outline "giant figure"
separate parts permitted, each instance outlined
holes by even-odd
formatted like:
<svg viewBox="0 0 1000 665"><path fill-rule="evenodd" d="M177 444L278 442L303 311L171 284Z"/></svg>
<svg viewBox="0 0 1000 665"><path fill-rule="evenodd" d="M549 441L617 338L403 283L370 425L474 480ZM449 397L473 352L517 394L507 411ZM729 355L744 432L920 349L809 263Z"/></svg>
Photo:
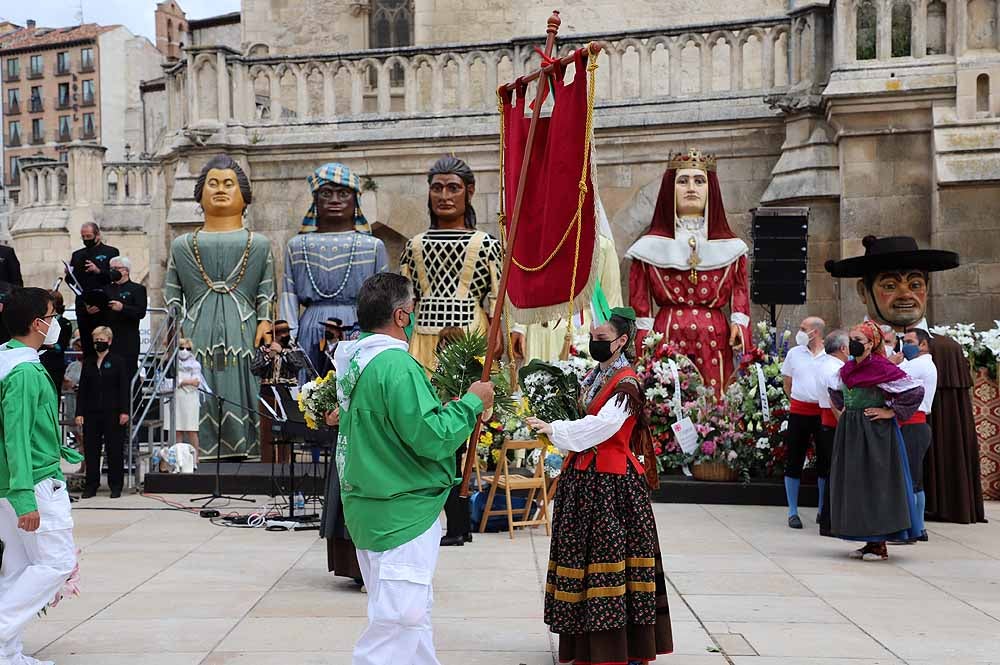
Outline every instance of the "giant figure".
<svg viewBox="0 0 1000 665"><path fill-rule="evenodd" d="M930 340L930 352L938 373L938 381L929 419L932 432L932 443L925 459L924 478L927 519L961 523L985 522L985 516L980 475L979 449L971 405L972 376L961 346L949 337L935 334ZM920 249L913 238L904 236L884 237L867 236L863 240L865 255L825 263L827 271L836 278L856 278L856 292L866 307L869 319L892 326L900 339L907 330L918 328L927 331L926 309L929 292L929 273L956 268L959 264L959 254L942 250Z"/></svg>
<svg viewBox="0 0 1000 665"><path fill-rule="evenodd" d="M651 329L664 334L664 341L675 343L694 362L705 383L720 396L734 369L733 350L742 350L750 341L749 293L746 243L734 235L727 221L713 157L691 150L671 157L661 187L649 231L635 242L625 255L632 260L629 282L631 306L637 311L639 334L637 344L641 346L643 337ZM725 306L731 310L728 320L723 310ZM658 309L654 321L654 304Z"/></svg>
<svg viewBox="0 0 1000 665"><path fill-rule="evenodd" d="M194 196L204 210L205 222L199 230L179 237L172 242L165 288L165 303L182 307L184 336L192 339L207 382L222 400L210 399L202 410L199 435L202 456L257 456L259 452L256 417L259 382L251 373L250 366L258 343L270 324L275 302L274 269L270 240L244 227L243 215L252 198L251 185L245 173L231 157L220 154L207 162L196 181Z"/></svg>

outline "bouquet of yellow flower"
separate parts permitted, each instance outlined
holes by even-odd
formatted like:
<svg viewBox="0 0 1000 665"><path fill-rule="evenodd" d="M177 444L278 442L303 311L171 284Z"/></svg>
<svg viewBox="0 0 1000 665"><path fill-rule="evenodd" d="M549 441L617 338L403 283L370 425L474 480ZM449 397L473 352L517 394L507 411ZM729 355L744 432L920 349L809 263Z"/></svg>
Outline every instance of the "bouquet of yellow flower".
<svg viewBox="0 0 1000 665"><path fill-rule="evenodd" d="M337 393L337 383L335 374L332 370L324 377L319 377L303 385L299 392L297 401L299 409L304 415L307 427L314 430L318 430L325 419L325 414L338 408Z"/></svg>

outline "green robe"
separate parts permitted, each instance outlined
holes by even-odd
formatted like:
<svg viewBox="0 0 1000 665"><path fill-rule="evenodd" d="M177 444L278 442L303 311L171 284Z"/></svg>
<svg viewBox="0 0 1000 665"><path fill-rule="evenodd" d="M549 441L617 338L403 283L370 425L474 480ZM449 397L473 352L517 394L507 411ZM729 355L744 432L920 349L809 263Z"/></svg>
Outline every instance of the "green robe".
<svg viewBox="0 0 1000 665"><path fill-rule="evenodd" d="M0 498L8 499L18 517L37 510L34 488L41 481L50 478L64 480L60 465L60 457L77 464L83 458L77 451L62 447L61 440L62 436L58 420L58 398L49 374L39 361L37 351L15 340L11 340L0 348Z"/></svg>
<svg viewBox="0 0 1000 665"><path fill-rule="evenodd" d="M421 535L437 520L451 489L455 484L455 452L468 439L483 408L482 400L471 394L442 405L420 364L402 348L389 348L378 353L360 368L355 361L351 369L344 361L356 356L351 348L364 347L366 338L352 342L341 342L337 350L338 389L349 389L349 403L341 399L342 409L337 453L345 522L357 549L384 551L397 547Z"/></svg>
<svg viewBox="0 0 1000 665"><path fill-rule="evenodd" d="M219 430L220 401L210 397L203 403L200 418L199 440L202 453L208 456L259 456L257 406L260 381L250 373L250 364L255 351L255 333L260 320L271 320L275 298L274 269L270 241L264 236L254 233L243 279L239 278L249 231L243 229L229 232L199 232L198 247L205 271L214 284L210 289L198 268L193 249L193 234L183 234L172 243L165 287L165 299L168 306L177 305L183 308L183 334L192 340L196 356L201 363L206 381L213 392L228 401L221 404L221 434ZM235 285L233 292L224 292Z"/></svg>

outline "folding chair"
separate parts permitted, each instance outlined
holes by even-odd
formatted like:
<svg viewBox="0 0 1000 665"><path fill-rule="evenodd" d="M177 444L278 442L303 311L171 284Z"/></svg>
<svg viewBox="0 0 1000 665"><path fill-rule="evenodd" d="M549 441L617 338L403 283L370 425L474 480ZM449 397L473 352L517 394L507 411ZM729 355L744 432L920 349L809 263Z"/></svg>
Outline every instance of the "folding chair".
<svg viewBox="0 0 1000 665"><path fill-rule="evenodd" d="M479 473L477 459L477 475L480 481L480 492L485 485L491 486L479 527L479 532L484 534L489 517L496 515L507 515L509 537L513 540L515 527L535 526L544 525L547 535L551 535L551 526L548 508L549 499L547 478L544 471L546 442L535 440L507 441L502 445L496 471L491 474ZM533 476L527 477L510 473L507 451L525 450L527 454L536 449L540 451L538 462ZM511 490L529 490L526 503L519 519L515 521L511 500ZM506 497L506 508L496 510L492 508L497 489L503 489ZM531 513L535 498L539 493L541 499L538 516L531 520Z"/></svg>

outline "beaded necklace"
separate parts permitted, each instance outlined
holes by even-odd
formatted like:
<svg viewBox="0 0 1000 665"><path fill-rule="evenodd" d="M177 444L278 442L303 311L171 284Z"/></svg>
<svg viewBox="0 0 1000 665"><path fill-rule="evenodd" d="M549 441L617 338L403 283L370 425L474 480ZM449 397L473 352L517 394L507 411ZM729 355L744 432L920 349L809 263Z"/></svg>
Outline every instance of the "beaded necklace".
<svg viewBox="0 0 1000 665"><path fill-rule="evenodd" d="M308 245L310 236L306 235L303 241L302 257L305 264L307 276L313 289L322 299L327 300L335 299L340 296L348 284L353 266L358 240L358 233L354 231L350 254L346 271L341 283L337 290L332 294L328 294L322 291L318 286L313 275L309 258L309 252L312 248Z"/></svg>
<svg viewBox="0 0 1000 665"><path fill-rule="evenodd" d="M198 242L198 235L201 231L201 229L194 231L192 242L192 247L194 259L203 280L208 287L214 292L224 294L229 294L236 290L245 277L250 256L254 232L248 230L248 236L247 243L241 260L240 269L235 282L232 286L224 282L225 287L219 287L212 279L205 269L200 254Z"/></svg>

